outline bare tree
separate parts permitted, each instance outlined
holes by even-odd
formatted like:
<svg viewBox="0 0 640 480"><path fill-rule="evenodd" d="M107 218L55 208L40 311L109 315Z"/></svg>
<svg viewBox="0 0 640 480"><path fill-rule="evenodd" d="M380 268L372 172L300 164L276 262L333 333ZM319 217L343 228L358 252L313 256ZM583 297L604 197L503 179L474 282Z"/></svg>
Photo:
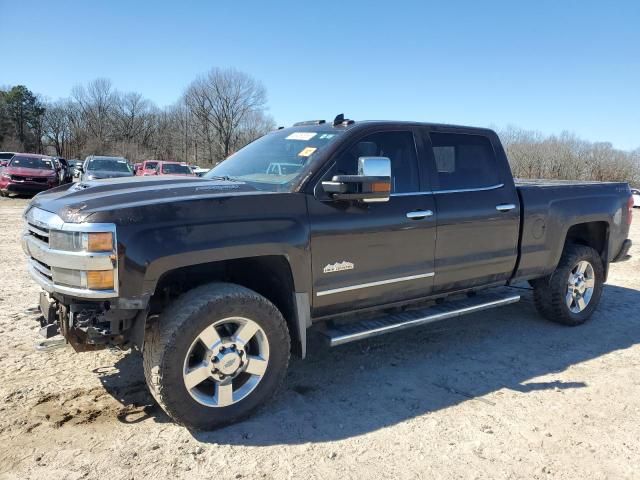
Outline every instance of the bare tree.
<svg viewBox="0 0 640 480"><path fill-rule="evenodd" d="M107 146L109 137L111 133L112 120L116 102L116 96L110 80L101 78L88 83L87 87L81 86L74 87L72 91L72 97L77 104L81 120L88 131L94 142L93 148L99 151Z"/></svg>
<svg viewBox="0 0 640 480"><path fill-rule="evenodd" d="M208 160L212 162L225 158L238 147L239 132L243 123L247 121L248 117L258 112L264 112L266 104L266 93L262 84L246 74L233 69L224 69L214 68L206 75L195 80L188 88L185 94L185 103L196 119L199 132L207 144Z"/></svg>
<svg viewBox="0 0 640 480"><path fill-rule="evenodd" d="M43 128L45 137L55 149L56 155L64 157L68 155L68 143L71 137L71 124L69 116L69 107L67 101L59 101L53 104L49 104L46 108L43 119Z"/></svg>

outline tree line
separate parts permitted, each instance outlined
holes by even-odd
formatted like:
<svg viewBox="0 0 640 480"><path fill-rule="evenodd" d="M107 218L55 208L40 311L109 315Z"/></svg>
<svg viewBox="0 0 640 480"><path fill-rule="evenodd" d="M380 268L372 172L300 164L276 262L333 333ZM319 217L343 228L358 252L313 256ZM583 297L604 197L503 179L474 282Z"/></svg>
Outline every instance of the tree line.
<svg viewBox="0 0 640 480"><path fill-rule="evenodd" d="M537 178L571 180L616 181L628 182L632 185L640 185L640 147L630 152L613 148L612 144L607 142L591 142L581 139L569 132L563 132L558 135L544 135L539 132L526 130L515 127L510 127L497 131L507 153L514 177L521 178Z"/></svg>
<svg viewBox="0 0 640 480"><path fill-rule="evenodd" d="M90 154L120 155L134 162L149 159L185 161L203 166L212 166L249 142L275 128L274 120L268 115L266 90L260 82L247 74L233 69L214 68L193 81L174 105L160 109L138 92L118 92L108 79L99 79L73 88L68 98L55 101L46 101L23 85L0 89L0 150L48 153L67 158L83 158ZM609 143L586 141L566 132L556 135L547 135L514 127L498 130L515 177L609 181L626 181L640 186L640 148L633 151L617 150Z"/></svg>
<svg viewBox="0 0 640 480"><path fill-rule="evenodd" d="M174 105L160 109L141 94L134 92L121 92L115 89L110 80L101 78L73 88L69 98L48 102L21 85L0 90L0 150L48 153L67 158L82 158L91 154L114 155L123 156L134 162L149 159L186 161L204 166L212 166L256 138L275 128L274 120L268 115L266 90L261 83L245 73L232 69L215 68L193 81Z"/></svg>

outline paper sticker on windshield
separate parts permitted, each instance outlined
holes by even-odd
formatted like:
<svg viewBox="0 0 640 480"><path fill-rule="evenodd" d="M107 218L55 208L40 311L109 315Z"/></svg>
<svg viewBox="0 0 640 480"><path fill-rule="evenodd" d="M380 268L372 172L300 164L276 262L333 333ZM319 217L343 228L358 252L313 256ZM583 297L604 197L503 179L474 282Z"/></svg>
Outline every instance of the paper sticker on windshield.
<svg viewBox="0 0 640 480"><path fill-rule="evenodd" d="M291 140L298 140L307 141L316 136L316 132L294 132L287 136L286 139Z"/></svg>
<svg viewBox="0 0 640 480"><path fill-rule="evenodd" d="M298 153L298 156L304 157L308 157L312 155L317 149L316 147L307 147Z"/></svg>
<svg viewBox="0 0 640 480"><path fill-rule="evenodd" d="M319 138L320 139L329 139L333 138L336 134L321 134Z"/></svg>

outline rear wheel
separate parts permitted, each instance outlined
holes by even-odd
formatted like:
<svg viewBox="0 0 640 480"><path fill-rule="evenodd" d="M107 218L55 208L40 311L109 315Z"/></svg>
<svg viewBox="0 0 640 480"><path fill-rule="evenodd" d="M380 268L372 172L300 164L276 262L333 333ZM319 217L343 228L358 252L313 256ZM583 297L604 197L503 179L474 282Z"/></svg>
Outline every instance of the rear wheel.
<svg viewBox="0 0 640 480"><path fill-rule="evenodd" d="M152 394L161 407L178 423L201 429L213 429L245 418L273 396L284 381L289 359L290 341L286 324L281 314L271 302L251 290L234 284L215 283L196 288L176 300L147 331L143 353L146 379Z"/></svg>
<svg viewBox="0 0 640 480"><path fill-rule="evenodd" d="M568 245L563 253L558 266L554 272L549 278L536 280L533 284L534 288L534 300L537 310L546 318L555 322L571 326L580 325L590 318L597 307L602 293L604 277L604 270L600 256L593 248L580 245Z"/></svg>

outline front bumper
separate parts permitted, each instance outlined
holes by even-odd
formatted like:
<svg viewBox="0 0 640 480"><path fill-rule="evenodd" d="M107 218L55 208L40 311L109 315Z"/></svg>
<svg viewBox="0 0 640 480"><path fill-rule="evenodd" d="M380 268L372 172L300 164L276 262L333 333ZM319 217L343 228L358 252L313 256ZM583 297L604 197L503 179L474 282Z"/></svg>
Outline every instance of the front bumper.
<svg viewBox="0 0 640 480"><path fill-rule="evenodd" d="M619 252L614 258L611 262L616 262L623 261L628 259L628 253L632 245L632 243L631 239L627 239L623 241L623 243Z"/></svg>
<svg viewBox="0 0 640 480"><path fill-rule="evenodd" d="M37 193L53 188L58 185L54 184L42 183L20 183L8 182L0 187L3 191L7 192L18 193Z"/></svg>

